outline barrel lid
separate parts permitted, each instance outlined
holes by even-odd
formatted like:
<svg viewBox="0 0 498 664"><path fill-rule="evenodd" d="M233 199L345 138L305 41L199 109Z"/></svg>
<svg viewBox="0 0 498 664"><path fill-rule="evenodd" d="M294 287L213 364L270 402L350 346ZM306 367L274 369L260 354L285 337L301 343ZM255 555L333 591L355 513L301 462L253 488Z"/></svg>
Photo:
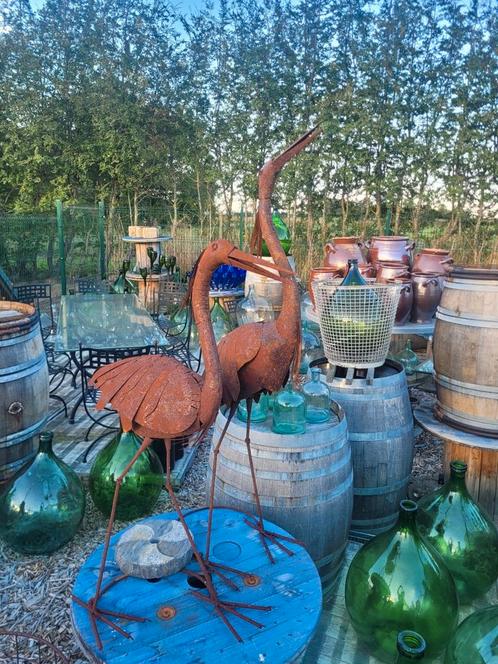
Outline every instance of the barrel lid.
<svg viewBox="0 0 498 664"><path fill-rule="evenodd" d="M12 301L0 301L0 338L14 333L25 332L35 324L38 319L38 313L33 305Z"/></svg>
<svg viewBox="0 0 498 664"><path fill-rule="evenodd" d="M450 277L458 277L459 279L486 280L498 280L498 265L494 265L489 267L483 267L476 265L463 266L457 265L451 270Z"/></svg>

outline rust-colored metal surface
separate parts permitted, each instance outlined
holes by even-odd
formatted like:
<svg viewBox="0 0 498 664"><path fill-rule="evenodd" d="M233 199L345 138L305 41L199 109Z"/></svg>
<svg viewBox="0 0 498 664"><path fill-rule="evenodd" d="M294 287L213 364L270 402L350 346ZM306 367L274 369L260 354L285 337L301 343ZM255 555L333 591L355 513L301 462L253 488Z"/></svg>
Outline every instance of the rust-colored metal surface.
<svg viewBox="0 0 498 664"><path fill-rule="evenodd" d="M299 293L294 273L288 274L290 264L273 225L271 210L271 197L277 177L283 166L319 136L321 130L318 126L307 132L280 154L266 162L259 174L259 204L251 244L252 251L260 255L262 242L264 238L275 266L286 271L281 274L283 297L281 310L276 320L269 322L254 323L241 326L224 337L218 345L222 375L223 402L229 409L226 425L213 450L212 478L210 487L208 527L205 558L209 561L211 532L217 464L220 448L230 422L240 401L247 399L247 413L246 444L258 518L257 522L247 521L257 532L271 562L275 562L268 543L274 544L291 556L292 552L281 540L296 541L265 530L252 457L250 441L250 415L253 400L258 400L263 392L275 392L282 388L291 373L296 377L299 371L301 338L300 303Z"/></svg>
<svg viewBox="0 0 498 664"><path fill-rule="evenodd" d="M173 358L159 355L151 355L128 358L97 370L91 381L102 392L97 408L103 408L108 402L118 411L123 429L134 431L143 438L141 446L117 480L94 597L87 602L73 596L74 601L88 610L97 647L102 650L102 643L98 629L98 621L105 624L127 638L132 636L114 620L143 622L144 618L98 608L98 601L107 590L125 577L119 577L103 587L104 572L121 485L125 477L144 450L150 446L154 438L164 439L166 451L166 487L172 503L184 528L200 570L196 575L208 591L207 595L192 591L201 600L209 603L237 640L241 638L228 619L227 613L256 625L253 619L241 613L241 609L268 611L269 607L223 602L219 597L212 579L213 573L235 585L213 564L207 565L200 553L185 522L181 509L170 480L172 439L199 433L198 442L214 421L222 400L222 373L209 310L209 292L212 273L222 264L229 264L272 278L277 278L265 261L240 251L230 242L222 239L209 244L199 257L192 274L186 303L190 306L198 331L206 371L202 377ZM290 267L278 266L279 271L289 277L292 273Z"/></svg>

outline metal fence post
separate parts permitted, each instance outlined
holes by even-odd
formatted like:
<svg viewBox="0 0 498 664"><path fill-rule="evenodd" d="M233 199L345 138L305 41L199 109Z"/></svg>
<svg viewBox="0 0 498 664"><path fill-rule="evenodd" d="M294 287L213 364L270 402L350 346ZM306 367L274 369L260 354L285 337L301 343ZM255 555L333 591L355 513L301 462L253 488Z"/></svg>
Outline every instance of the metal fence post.
<svg viewBox="0 0 498 664"><path fill-rule="evenodd" d="M105 234L105 206L103 201L99 201L98 206L98 223L99 245L100 274L101 281L106 278L106 257Z"/></svg>
<svg viewBox="0 0 498 664"><path fill-rule="evenodd" d="M240 210L239 225L239 247L242 251L243 250L244 238L244 210L242 209Z"/></svg>
<svg viewBox="0 0 498 664"><path fill-rule="evenodd" d="M64 230L63 209L62 200L56 200L56 211L57 227L59 251L59 267L60 271L61 293L62 295L66 295L66 272L65 251Z"/></svg>

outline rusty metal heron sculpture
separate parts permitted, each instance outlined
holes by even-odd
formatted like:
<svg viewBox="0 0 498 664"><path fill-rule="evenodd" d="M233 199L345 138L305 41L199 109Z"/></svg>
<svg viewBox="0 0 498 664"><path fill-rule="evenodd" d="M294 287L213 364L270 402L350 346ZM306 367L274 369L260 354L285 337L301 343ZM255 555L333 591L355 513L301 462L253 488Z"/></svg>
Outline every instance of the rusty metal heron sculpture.
<svg viewBox="0 0 498 664"><path fill-rule="evenodd" d="M73 595L73 600L89 611L92 628L98 647L103 649L97 626L98 620L130 639L131 635L115 623L114 619L143 622L143 618L99 608L98 601L107 590L126 576L117 577L103 587L103 579L120 489L123 480L139 457L151 444L154 438L164 440L166 452L166 487L173 506L185 531L200 569L199 573L189 570L189 574L199 579L208 591L208 596L191 590L199 599L210 603L216 612L237 639L242 640L225 614L231 614L259 627L263 626L239 611L244 608L267 611L269 607L221 601L213 584L212 573L218 574L227 585L235 586L222 572L230 569L213 563L207 564L200 553L186 523L171 484L171 439L200 433L197 442L213 423L221 403L222 395L221 369L209 311L209 293L211 274L219 266L226 263L266 276L273 276L264 261L239 250L225 239L210 243L200 256L191 277L187 299L199 332L200 344L204 359L205 371L202 377L172 357L161 355L150 355L123 359L96 371L91 381L102 391L97 407L102 408L109 402L118 413L123 431L132 430L144 439L140 447L117 479L94 596L87 602ZM281 273L289 273L289 269L282 267Z"/></svg>
<svg viewBox="0 0 498 664"><path fill-rule="evenodd" d="M247 404L246 444L258 520L246 519L246 523L256 529L270 561L275 562L266 539L289 555L294 553L279 540L297 543L297 541L265 529L250 444L250 419L252 400L258 400L262 393L270 393L280 390L288 380L293 365L295 374L299 372L301 338L300 331L300 301L298 287L287 257L274 228L271 211L271 198L276 179L284 165L318 137L321 132L321 127L315 127L304 134L276 157L266 162L259 173L259 204L251 244L252 252L261 255L261 241L265 240L276 267L281 270L283 294L282 308L276 320L242 325L221 339L218 346L222 374L223 392L223 403L229 410L226 422L217 444L213 448L212 474L209 499L209 514L205 558L209 562L211 530L218 456L222 442L239 403L245 399Z"/></svg>

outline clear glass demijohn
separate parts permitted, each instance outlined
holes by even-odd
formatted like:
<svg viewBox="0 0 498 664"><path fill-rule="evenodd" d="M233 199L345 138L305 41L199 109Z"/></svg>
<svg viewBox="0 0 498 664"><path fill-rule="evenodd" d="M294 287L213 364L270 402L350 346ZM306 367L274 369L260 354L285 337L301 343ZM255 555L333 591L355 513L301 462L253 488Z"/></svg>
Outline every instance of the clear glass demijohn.
<svg viewBox="0 0 498 664"><path fill-rule="evenodd" d="M300 392L293 389L291 381L289 381L286 387L275 395L273 403L273 409L272 432L283 434L299 434L306 432L306 405L304 395Z"/></svg>
<svg viewBox="0 0 498 664"><path fill-rule="evenodd" d="M303 385L302 390L305 398L306 410L306 421L310 423L321 423L330 420L330 391L327 385L321 381L321 371L317 366L311 369L311 378Z"/></svg>
<svg viewBox="0 0 498 664"><path fill-rule="evenodd" d="M251 423L266 421L269 411L269 403L268 394L261 394L258 403L254 400L252 401L251 410ZM247 422L248 415L246 399L244 399L239 404L237 410L237 418L243 422Z"/></svg>
<svg viewBox="0 0 498 664"><path fill-rule="evenodd" d="M273 321L273 311L269 302L263 297L256 294L253 284L251 285L247 294L238 304L236 310L237 323L240 325L257 322Z"/></svg>
<svg viewBox="0 0 498 664"><path fill-rule="evenodd" d="M212 326L216 341L218 342L227 334L231 331L230 320L228 314L219 303L217 300L216 300L211 310L210 315Z"/></svg>

